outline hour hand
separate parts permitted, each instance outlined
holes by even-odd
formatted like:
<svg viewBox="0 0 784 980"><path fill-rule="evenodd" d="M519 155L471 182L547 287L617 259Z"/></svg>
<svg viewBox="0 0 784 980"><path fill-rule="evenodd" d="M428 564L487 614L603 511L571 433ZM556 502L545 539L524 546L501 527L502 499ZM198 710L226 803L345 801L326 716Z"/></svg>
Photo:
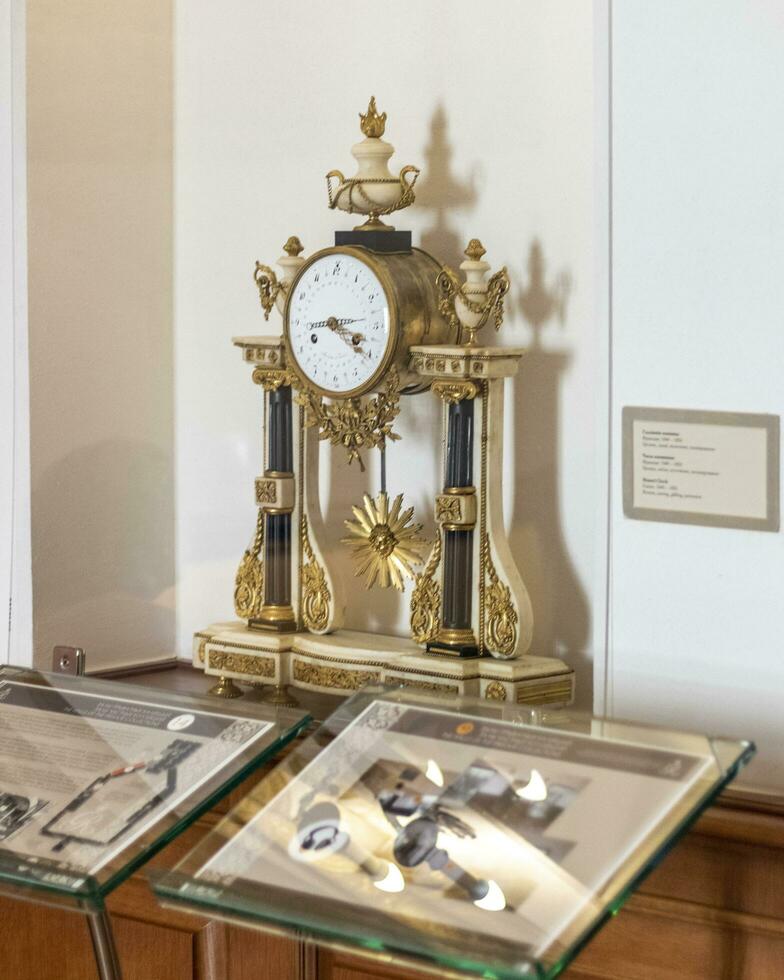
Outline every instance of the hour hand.
<svg viewBox="0 0 784 980"><path fill-rule="evenodd" d="M327 326L348 345L355 349L365 339L362 334L352 332L345 324L347 323L360 322L356 320L346 319L340 322L336 318L332 317L327 320Z"/></svg>

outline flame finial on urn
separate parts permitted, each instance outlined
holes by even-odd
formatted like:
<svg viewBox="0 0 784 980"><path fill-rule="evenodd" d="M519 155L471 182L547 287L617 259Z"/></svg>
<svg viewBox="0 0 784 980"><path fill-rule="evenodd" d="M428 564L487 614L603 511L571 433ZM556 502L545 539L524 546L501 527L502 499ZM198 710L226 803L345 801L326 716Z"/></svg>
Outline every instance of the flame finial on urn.
<svg viewBox="0 0 784 980"><path fill-rule="evenodd" d="M384 135L387 116L386 112L379 114L376 107L375 96L371 96L366 114L359 113L361 122L360 125L361 132L368 138L379 138Z"/></svg>
<svg viewBox="0 0 784 980"><path fill-rule="evenodd" d="M352 177L346 177L339 169L332 170L326 175L329 207L347 212L368 215L368 221L354 230L373 231L393 231L394 229L380 221L380 217L409 206L415 199L413 187L419 174L419 169L410 165L403 167L396 178L389 170L388 163L394 152L394 147L382 138L387 118L387 112L378 113L374 95L370 100L366 114L360 113L361 130L365 138L351 148L351 152L357 162L357 173Z"/></svg>

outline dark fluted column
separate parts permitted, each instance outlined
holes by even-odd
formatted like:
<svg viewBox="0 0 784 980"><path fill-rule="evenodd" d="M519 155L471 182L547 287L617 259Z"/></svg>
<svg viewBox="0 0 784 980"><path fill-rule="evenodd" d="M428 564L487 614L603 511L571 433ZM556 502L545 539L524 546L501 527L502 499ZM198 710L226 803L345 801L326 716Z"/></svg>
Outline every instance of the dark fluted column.
<svg viewBox="0 0 784 980"><path fill-rule="evenodd" d="M292 515L290 509L278 510L273 507L265 511L264 572L264 602L259 619L252 621L251 626L283 632L295 631L296 627L296 617L291 605L292 543ZM268 445L268 468L265 472L266 477L292 477L293 469L292 393L290 386L283 385L270 391L268 397L267 433Z"/></svg>
<svg viewBox="0 0 784 980"><path fill-rule="evenodd" d="M472 611L473 526L453 527L443 526L442 620L440 632L435 641L428 644L428 651L463 656L477 656L478 649L471 625ZM474 422L474 401L468 397L449 405L444 493L448 494L458 490L473 487Z"/></svg>

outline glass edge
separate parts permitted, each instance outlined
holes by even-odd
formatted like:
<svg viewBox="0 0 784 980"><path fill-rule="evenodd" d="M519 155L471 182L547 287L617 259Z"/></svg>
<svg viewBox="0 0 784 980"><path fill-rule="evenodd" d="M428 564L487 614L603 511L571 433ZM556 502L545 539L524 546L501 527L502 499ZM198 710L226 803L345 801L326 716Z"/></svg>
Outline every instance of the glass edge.
<svg viewBox="0 0 784 980"><path fill-rule="evenodd" d="M276 915L273 907L265 906L263 913L240 899L229 905L192 895L183 896L179 886L196 883L194 878L177 870L153 869L150 875L150 884L155 895L164 906L202 916L206 915L259 931L282 932L292 939L306 939L336 946L356 955L384 954L393 957L400 956L409 968L432 972L436 968L445 968L466 977L492 978L492 980L548 980L541 963L531 954L521 954L521 958L528 956L529 971L524 972L501 963L490 965L461 953L437 952L425 947L405 948L366 936L363 940L325 924L294 922L282 915ZM200 883L204 888L210 888L209 883Z"/></svg>
<svg viewBox="0 0 784 980"><path fill-rule="evenodd" d="M311 716L304 712L302 717L298 722L291 726L278 738L268 744L259 755L253 757L243 764L224 782L217 786L189 811L170 826L165 828L146 846L131 857L126 864L103 882L97 880L97 890L104 897L125 881L139 868L198 819L258 768L283 749L311 722Z"/></svg>
<svg viewBox="0 0 784 980"><path fill-rule="evenodd" d="M262 912L239 899L227 906L224 898L211 900L190 895L182 896L181 885L194 884L210 887L208 882L199 882L194 877L175 869L155 869L150 876L151 888L158 898L173 907L188 908L197 914L232 915L246 923L249 927L264 928L264 923L291 933L304 933L325 941L336 940L352 948L405 956L414 961L420 958L431 964L441 965L480 976L486 973L502 980L528 980L535 974L521 972L507 965L472 962L470 967L465 966L468 958L456 953L453 958L447 954L420 949L405 949L379 941L378 945L357 941L356 937L339 930L293 921L289 918L277 917L268 905ZM547 963L542 955L538 957L529 954L530 964L540 980L552 980L565 970L609 919L618 912L651 871L666 857L682 837L756 753L754 742L738 741L738 755L730 766L723 768L717 764L718 778L674 828L663 845L647 858L625 887L610 899L600 914L555 962Z"/></svg>
<svg viewBox="0 0 784 980"><path fill-rule="evenodd" d="M692 809L676 826L663 846L650 856L619 893L607 904L602 912L567 949L556 962L550 965L542 964L545 969L542 980L553 980L563 972L609 920L621 910L630 897L644 880L663 860L710 805L748 763L757 751L753 742L737 742L744 746L733 764L725 769L720 769L721 776Z"/></svg>
<svg viewBox="0 0 784 980"><path fill-rule="evenodd" d="M95 878L88 874L72 875L83 879L83 885L71 888L40 880L29 878L0 867L0 892L9 896L23 898L30 897L39 892L64 898L73 902L84 903L92 908L98 909L102 907L104 897ZM27 892L26 896L17 895L17 892ZM69 872L57 872L66 876Z"/></svg>
<svg viewBox="0 0 784 980"><path fill-rule="evenodd" d="M227 715L274 722L298 716L304 709L282 706L277 707L261 702L223 701L211 697L206 693L190 693L156 687L146 687L130 680L100 677L91 674L79 675L60 674L12 664L1 664L0 669L0 681L19 679L19 675L25 675L31 684L38 680L41 687L60 688L74 693L99 694L103 690L113 696L125 694L130 701L135 695L148 702L158 702L175 707L187 705L210 714Z"/></svg>
<svg viewBox="0 0 784 980"><path fill-rule="evenodd" d="M6 893L13 896L13 888L34 892L38 891L90 904L94 908L103 907L105 898L137 870L275 754L283 749L311 723L312 717L306 712L301 712L301 717L282 734L268 743L259 755L252 756L224 781L220 783L191 809L172 824L161 828L151 841L129 857L115 872L103 880L87 872L78 876L84 878L84 887L69 888L16 875L0 867L0 884L13 886ZM132 849L134 845L131 841L127 848Z"/></svg>

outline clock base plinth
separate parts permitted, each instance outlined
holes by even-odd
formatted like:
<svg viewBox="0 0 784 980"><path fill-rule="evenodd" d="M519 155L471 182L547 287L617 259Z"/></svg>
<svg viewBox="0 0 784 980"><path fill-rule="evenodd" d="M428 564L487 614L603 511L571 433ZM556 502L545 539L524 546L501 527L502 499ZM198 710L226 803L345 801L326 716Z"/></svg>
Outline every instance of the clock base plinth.
<svg viewBox="0 0 784 980"><path fill-rule="evenodd" d="M528 705L568 705L574 698L574 671L557 658L529 656L507 661L490 658L465 658L429 655L407 638L343 630L328 635L263 633L249 629L244 622L225 622L214 624L194 634L193 663L208 675L242 682L348 696L368 684L402 685L447 699L468 696Z"/></svg>
<svg viewBox="0 0 784 980"><path fill-rule="evenodd" d="M369 230L335 231L335 246L357 246L366 248L372 251L387 254L391 253L408 252L412 251L412 235L410 231L383 230Z"/></svg>

